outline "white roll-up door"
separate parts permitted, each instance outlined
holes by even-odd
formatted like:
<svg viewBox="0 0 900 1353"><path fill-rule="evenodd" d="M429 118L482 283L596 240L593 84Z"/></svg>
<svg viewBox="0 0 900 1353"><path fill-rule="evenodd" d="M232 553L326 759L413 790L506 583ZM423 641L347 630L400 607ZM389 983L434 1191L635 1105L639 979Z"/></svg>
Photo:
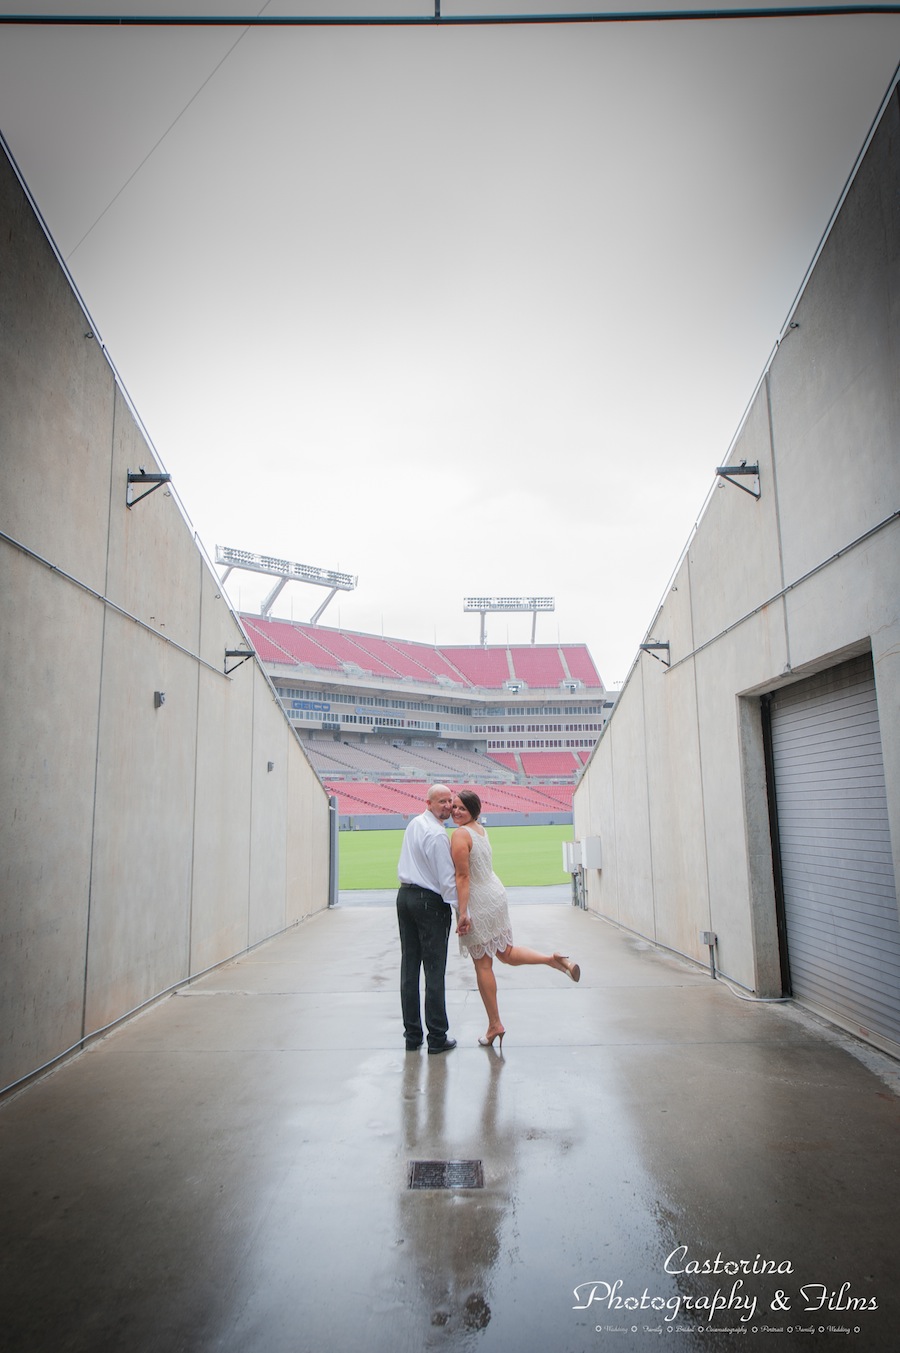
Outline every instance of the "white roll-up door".
<svg viewBox="0 0 900 1353"><path fill-rule="evenodd" d="M775 693L770 704L775 793L785 922L792 993L797 999L874 1042L900 1052L900 935L872 657L865 655Z"/></svg>

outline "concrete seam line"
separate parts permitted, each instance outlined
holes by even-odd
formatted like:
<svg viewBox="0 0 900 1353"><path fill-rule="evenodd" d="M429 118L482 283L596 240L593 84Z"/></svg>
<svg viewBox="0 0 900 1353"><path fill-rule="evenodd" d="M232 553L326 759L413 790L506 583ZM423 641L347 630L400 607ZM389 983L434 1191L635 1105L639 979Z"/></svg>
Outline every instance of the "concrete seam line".
<svg viewBox="0 0 900 1353"><path fill-rule="evenodd" d="M753 609L737 619L690 652L671 664L667 670L666 675L694 657L764 610L776 601L781 599L851 551L871 538L900 518L900 508L889 516L815 566L800 577L768 598Z"/></svg>
<svg viewBox="0 0 900 1353"><path fill-rule="evenodd" d="M220 677L224 677L224 673L200 655L165 635L86 583L70 574L13 537L0 530L0 539L94 598L113 611L134 623L155 637L203 666Z"/></svg>
<svg viewBox="0 0 900 1353"><path fill-rule="evenodd" d="M0 1104L27 1089L32 1082L50 1073L68 1059L85 1051L95 1042L118 1029L121 1025L149 1012L157 1004L173 996L182 994L182 989L219 969L246 957L256 949L294 930L316 912L294 921L282 929L272 933L199 972L186 976L150 997L140 1004L118 1016L105 1026L82 1035L80 1039L44 1063L8 1085L0 1087Z"/></svg>

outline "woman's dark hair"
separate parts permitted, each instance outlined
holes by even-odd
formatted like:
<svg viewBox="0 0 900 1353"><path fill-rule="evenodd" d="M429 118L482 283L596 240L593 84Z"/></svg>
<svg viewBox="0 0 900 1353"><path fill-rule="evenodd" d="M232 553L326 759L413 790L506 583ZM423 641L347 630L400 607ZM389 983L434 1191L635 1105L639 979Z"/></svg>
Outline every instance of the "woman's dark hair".
<svg viewBox="0 0 900 1353"><path fill-rule="evenodd" d="M482 807L481 801L478 795L472 790L463 789L457 792L457 796L473 820L477 820L480 815Z"/></svg>

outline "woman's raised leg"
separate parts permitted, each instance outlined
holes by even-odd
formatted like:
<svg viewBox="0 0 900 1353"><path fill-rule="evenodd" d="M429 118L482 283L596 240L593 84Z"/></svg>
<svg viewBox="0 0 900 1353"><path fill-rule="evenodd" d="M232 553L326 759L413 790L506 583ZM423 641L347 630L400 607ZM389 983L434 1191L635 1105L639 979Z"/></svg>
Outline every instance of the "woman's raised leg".
<svg viewBox="0 0 900 1353"><path fill-rule="evenodd" d="M499 960L511 966L530 965L546 965L564 973L577 982L580 978L580 970L579 965L571 963L567 956L556 953L552 955L547 955L523 946L510 945L506 950L497 954Z"/></svg>

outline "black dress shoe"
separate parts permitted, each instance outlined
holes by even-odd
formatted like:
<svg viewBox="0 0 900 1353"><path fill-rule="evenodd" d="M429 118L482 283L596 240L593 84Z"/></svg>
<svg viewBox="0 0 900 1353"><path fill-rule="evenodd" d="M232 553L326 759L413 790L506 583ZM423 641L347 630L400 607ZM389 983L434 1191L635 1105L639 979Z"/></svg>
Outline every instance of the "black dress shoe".
<svg viewBox="0 0 900 1353"><path fill-rule="evenodd" d="M457 1046L457 1040L448 1038L441 1045L428 1047L428 1055L443 1053L449 1051Z"/></svg>
<svg viewBox="0 0 900 1353"><path fill-rule="evenodd" d="M422 1041L415 1042L417 1041L406 1040L405 1048L407 1052L418 1051L422 1045Z"/></svg>

